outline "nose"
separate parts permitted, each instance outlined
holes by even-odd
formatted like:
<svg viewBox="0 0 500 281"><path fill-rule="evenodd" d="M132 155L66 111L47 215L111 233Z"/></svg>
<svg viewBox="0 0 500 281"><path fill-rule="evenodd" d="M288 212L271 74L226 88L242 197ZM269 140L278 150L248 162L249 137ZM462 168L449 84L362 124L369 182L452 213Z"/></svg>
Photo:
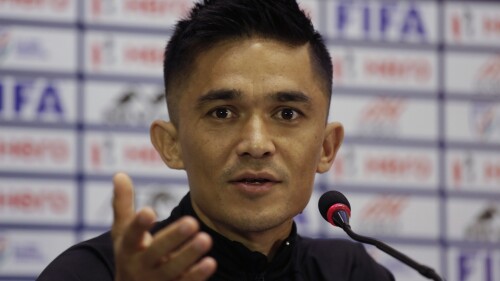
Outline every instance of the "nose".
<svg viewBox="0 0 500 281"><path fill-rule="evenodd" d="M276 149L273 139L268 130L266 124L263 119L257 116L252 116L243 124L240 135L240 139L236 149L239 156L249 156L253 158L263 158L271 156L275 153Z"/></svg>

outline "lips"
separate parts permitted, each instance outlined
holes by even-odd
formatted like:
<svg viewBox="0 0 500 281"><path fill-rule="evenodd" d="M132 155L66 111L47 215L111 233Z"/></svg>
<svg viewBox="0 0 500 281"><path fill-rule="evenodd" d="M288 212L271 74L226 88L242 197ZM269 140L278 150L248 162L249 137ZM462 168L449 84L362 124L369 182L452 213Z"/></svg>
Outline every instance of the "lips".
<svg viewBox="0 0 500 281"><path fill-rule="evenodd" d="M275 185L281 183L279 179L273 175L269 173L253 173L244 173L240 175L229 181L229 183L235 187L241 192L249 196L259 196L267 193L272 191Z"/></svg>
<svg viewBox="0 0 500 281"><path fill-rule="evenodd" d="M229 181L232 183L240 183L254 185L260 185L268 183L276 183L280 182L275 176L269 173L245 173L238 176L234 179Z"/></svg>

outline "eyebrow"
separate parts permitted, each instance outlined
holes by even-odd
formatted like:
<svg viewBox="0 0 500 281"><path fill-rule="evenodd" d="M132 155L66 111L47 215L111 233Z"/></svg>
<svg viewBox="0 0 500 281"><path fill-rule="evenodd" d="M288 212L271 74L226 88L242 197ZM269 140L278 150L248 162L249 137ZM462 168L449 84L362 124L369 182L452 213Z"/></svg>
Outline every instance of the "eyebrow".
<svg viewBox="0 0 500 281"><path fill-rule="evenodd" d="M310 103L310 97L299 91L279 91L281 92L273 93L271 96L272 99L279 102L297 102Z"/></svg>
<svg viewBox="0 0 500 281"><path fill-rule="evenodd" d="M206 103L213 101L222 100L234 100L239 98L243 95L241 92L235 89L219 89L215 90L212 90L198 98L197 101L197 106L201 106Z"/></svg>
<svg viewBox="0 0 500 281"><path fill-rule="evenodd" d="M197 107L199 107L206 103L214 101L226 101L240 99L243 95L241 91L234 89L218 89L216 90L212 90L203 95L197 99ZM268 97L272 100L279 102L300 102L310 104L311 98L302 92L298 91L278 91L280 92L271 93Z"/></svg>

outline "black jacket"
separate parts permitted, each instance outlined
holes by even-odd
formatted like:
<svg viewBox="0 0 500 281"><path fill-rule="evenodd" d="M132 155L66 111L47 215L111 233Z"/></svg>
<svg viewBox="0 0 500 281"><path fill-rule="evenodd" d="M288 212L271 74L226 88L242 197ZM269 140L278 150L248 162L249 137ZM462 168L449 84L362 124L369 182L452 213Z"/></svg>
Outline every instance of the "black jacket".
<svg viewBox="0 0 500 281"><path fill-rule="evenodd" d="M272 261L268 262L266 256L258 252L252 252L240 243L229 240L201 223L202 230L210 234L213 239L213 247L208 255L213 257L218 261L217 271L210 281L278 280L303 281L376 281L394 280L392 274L386 269L377 263L367 254L362 245L345 240L333 239L314 239L302 237L297 234L295 226L287 240L283 242ZM38 277L37 281L76 281L93 280L112 281L114 277L114 259L111 236L108 232L102 235L87 241L82 242L68 249L55 259ZM192 208L188 194L173 211L169 218L156 224L150 232L154 233L186 214L198 218Z"/></svg>

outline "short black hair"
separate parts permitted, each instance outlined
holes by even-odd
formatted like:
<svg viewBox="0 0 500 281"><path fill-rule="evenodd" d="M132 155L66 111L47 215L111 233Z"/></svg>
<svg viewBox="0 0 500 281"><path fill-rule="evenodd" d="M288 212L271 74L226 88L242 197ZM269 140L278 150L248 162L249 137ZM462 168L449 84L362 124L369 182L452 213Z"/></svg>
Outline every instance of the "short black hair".
<svg viewBox="0 0 500 281"><path fill-rule="evenodd" d="M321 35L315 30L309 17L299 7L296 0L203 0L194 6L187 17L178 22L171 38L166 47L164 58L164 73L165 93L167 101L170 120L177 125L178 111L177 104L179 93L172 93L175 87L183 85L196 56L201 52L224 40L256 36L273 39L295 46L299 46L309 43L315 67L324 81L329 101L331 96L333 71L331 58Z"/></svg>

